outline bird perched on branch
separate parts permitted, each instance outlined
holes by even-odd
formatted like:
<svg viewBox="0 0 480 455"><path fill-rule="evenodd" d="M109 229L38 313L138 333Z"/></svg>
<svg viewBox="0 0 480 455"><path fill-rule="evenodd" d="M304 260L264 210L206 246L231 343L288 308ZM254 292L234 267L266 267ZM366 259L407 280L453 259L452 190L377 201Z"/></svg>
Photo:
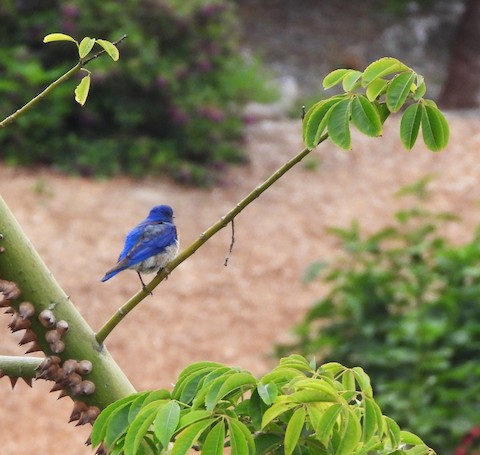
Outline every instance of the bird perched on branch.
<svg viewBox="0 0 480 455"><path fill-rule="evenodd" d="M126 237L124 247L115 266L106 272L101 281L106 281L125 269L132 269L136 271L144 288L145 286L140 273L153 273L165 267L177 254L179 247L179 243L176 228L173 222L174 217L172 207L165 205L160 205L152 208L147 218L140 223L129 232Z"/></svg>

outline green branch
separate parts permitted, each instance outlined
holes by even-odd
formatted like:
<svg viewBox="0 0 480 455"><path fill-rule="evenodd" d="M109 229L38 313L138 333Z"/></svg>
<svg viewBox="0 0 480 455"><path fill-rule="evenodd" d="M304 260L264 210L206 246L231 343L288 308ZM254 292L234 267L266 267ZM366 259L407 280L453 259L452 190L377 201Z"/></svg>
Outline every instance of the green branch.
<svg viewBox="0 0 480 455"><path fill-rule="evenodd" d="M83 67L83 63L80 60L76 65L59 78L50 84L48 87L22 107L12 114L7 117L2 121L0 123L0 127L5 127L16 120L19 117L34 107L44 98L51 92L60 85L69 79L75 74Z"/></svg>
<svg viewBox="0 0 480 455"><path fill-rule="evenodd" d="M237 215L293 167L312 151L306 147L298 154L283 165L264 182L258 186L217 222L204 232L188 247L155 276L149 284L126 302L105 324L96 334L96 340L101 345L111 332L122 320L133 309L156 288L156 286L168 276L173 270L194 253L215 234L231 222L232 222ZM324 134L320 139L318 144L322 143L328 138L328 134Z"/></svg>
<svg viewBox="0 0 480 455"><path fill-rule="evenodd" d="M0 276L2 280L14 281L21 292L21 297L11 301L12 307L18 312L21 302L31 302L35 309L35 314L29 317L31 331L36 335L36 342L47 357L55 353L62 359L89 360L94 367L88 377L96 386L95 392L84 399L89 405L95 405L102 409L114 401L134 392L134 388L125 375L104 346L100 346L96 341L94 332L75 307L46 266L1 197L0 198L0 246L2 250L0 257ZM63 346L55 352L46 335L52 325L42 323L41 314L45 311L51 312L57 321L64 321L68 326L68 330L62 337Z"/></svg>
<svg viewBox="0 0 480 455"><path fill-rule="evenodd" d="M36 377L36 369L44 359L37 357L11 356L4 356L0 355L0 376L7 376L15 378L32 379Z"/></svg>

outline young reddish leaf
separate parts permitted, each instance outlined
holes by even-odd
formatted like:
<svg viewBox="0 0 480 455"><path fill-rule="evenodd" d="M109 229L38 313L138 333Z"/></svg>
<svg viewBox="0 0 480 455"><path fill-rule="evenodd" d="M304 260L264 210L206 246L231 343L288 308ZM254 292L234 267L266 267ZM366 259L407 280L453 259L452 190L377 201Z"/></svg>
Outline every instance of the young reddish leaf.
<svg viewBox="0 0 480 455"><path fill-rule="evenodd" d="M329 135L333 143L343 149L350 150L351 148L351 137L349 127L351 99L344 99L336 104L332 109L327 121L327 126Z"/></svg>
<svg viewBox="0 0 480 455"><path fill-rule="evenodd" d="M416 76L415 72L403 72L391 80L388 86L386 93L386 102L388 107L391 112L397 112L402 107L406 100L410 92Z"/></svg>
<svg viewBox="0 0 480 455"><path fill-rule="evenodd" d="M407 150L411 150L415 144L421 124L423 107L420 103L410 105L403 114L400 125L400 134L401 140L404 146Z"/></svg>

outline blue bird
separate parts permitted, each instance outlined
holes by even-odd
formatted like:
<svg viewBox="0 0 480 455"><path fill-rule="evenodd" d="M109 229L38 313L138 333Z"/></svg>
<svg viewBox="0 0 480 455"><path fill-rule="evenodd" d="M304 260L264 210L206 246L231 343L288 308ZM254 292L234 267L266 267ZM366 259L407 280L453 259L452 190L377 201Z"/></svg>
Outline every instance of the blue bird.
<svg viewBox="0 0 480 455"><path fill-rule="evenodd" d="M160 205L151 209L147 218L140 223L129 232L126 237L124 247L115 266L106 272L105 276L100 280L103 282L108 280L120 272L126 269L131 269L136 270L143 287L145 287L140 273L153 273L165 267L177 254L179 247L179 243L176 228L173 222L173 211L171 207L166 205Z"/></svg>

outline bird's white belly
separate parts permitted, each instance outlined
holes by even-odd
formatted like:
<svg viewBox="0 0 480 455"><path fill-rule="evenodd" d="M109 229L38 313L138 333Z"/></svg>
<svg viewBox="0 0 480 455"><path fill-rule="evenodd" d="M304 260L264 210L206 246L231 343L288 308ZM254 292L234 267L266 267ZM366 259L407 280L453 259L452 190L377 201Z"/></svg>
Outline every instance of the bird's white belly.
<svg viewBox="0 0 480 455"><path fill-rule="evenodd" d="M154 256L150 257L139 263L134 265L130 268L138 272L143 273L152 273L157 271L161 269L167 265L170 261L174 259L178 252L179 246L178 239L174 244L169 246L165 248L164 252Z"/></svg>

